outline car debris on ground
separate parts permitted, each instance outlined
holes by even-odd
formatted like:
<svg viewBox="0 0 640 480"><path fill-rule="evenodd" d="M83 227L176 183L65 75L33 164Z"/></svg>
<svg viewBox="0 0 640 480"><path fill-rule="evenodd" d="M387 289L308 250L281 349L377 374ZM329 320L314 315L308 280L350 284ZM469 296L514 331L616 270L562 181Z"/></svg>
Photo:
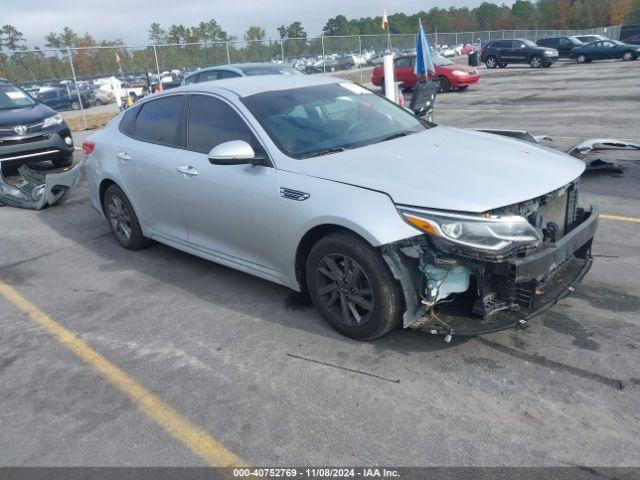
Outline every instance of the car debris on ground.
<svg viewBox="0 0 640 480"><path fill-rule="evenodd" d="M607 170L619 173L624 173L627 168L616 159L609 158L598 155L591 155L596 152L619 150L640 150L640 144L617 139L605 138L594 138L587 139L572 147L565 153L584 161L587 170ZM495 134L514 138L531 143L540 144L542 140L552 141L552 138L546 135L534 135L527 131L521 130L497 129L487 129L483 128L478 130L483 132Z"/></svg>
<svg viewBox="0 0 640 480"><path fill-rule="evenodd" d="M18 169L19 178L15 182L6 179L0 168L0 206L7 206L35 210L40 210L48 206L52 206L62 203L79 183L82 161L71 167L50 172L35 170L26 165L22 165Z"/></svg>

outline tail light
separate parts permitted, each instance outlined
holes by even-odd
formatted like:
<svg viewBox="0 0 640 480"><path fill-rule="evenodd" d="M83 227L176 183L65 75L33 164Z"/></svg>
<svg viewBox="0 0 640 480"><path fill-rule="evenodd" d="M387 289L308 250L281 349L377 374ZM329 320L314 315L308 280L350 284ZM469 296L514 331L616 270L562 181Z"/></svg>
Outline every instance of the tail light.
<svg viewBox="0 0 640 480"><path fill-rule="evenodd" d="M88 141L84 141L82 145L82 149L85 154L87 154L87 155L92 153L95 147L95 143Z"/></svg>

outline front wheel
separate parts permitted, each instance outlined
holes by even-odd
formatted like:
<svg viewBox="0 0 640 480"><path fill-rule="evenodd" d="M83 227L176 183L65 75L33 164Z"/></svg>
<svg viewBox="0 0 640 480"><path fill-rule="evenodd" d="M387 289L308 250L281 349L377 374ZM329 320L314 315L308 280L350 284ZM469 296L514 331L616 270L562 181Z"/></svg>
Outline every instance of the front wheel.
<svg viewBox="0 0 640 480"><path fill-rule="evenodd" d="M498 65L500 69L507 67L508 63L504 62L500 62Z"/></svg>
<svg viewBox="0 0 640 480"><path fill-rule="evenodd" d="M579 54L577 58L577 63L579 64L583 64L587 62L587 59L586 55L582 54Z"/></svg>
<svg viewBox="0 0 640 480"><path fill-rule="evenodd" d="M624 61L630 61L635 59L635 56L633 52L631 51L625 51L622 57L623 62Z"/></svg>
<svg viewBox="0 0 640 480"><path fill-rule="evenodd" d="M438 90L440 94L441 93L449 92L451 89L450 81L445 77L443 76L438 77L439 86Z"/></svg>
<svg viewBox="0 0 640 480"><path fill-rule="evenodd" d="M112 185L107 188L104 197L104 210L113 234L120 245L129 250L137 250L148 246L151 242L148 238L143 235L138 219L132 206L125 194L117 185Z"/></svg>
<svg viewBox="0 0 640 480"><path fill-rule="evenodd" d="M543 62L542 58L538 55L534 55L530 60L530 67L533 68L539 68L543 66Z"/></svg>
<svg viewBox="0 0 640 480"><path fill-rule="evenodd" d="M395 327L400 322L402 299L399 286L380 253L360 237L345 231L326 236L316 243L309 254L306 265L306 280L310 296L316 307L333 328L344 335L359 340L371 340L381 337Z"/></svg>

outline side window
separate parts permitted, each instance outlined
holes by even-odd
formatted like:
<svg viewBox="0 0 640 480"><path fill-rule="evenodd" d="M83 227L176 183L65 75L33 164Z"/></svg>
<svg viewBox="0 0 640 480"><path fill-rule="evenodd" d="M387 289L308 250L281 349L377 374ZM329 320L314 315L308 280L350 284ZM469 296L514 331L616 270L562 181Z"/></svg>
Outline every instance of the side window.
<svg viewBox="0 0 640 480"><path fill-rule="evenodd" d="M515 49L523 49L521 48L525 45L521 42L515 40L510 43L512 44L507 46L509 49L509 47Z"/></svg>
<svg viewBox="0 0 640 480"><path fill-rule="evenodd" d="M538 45L542 46L547 47L551 46L551 40L549 39L542 39L537 41Z"/></svg>
<svg viewBox="0 0 640 480"><path fill-rule="evenodd" d="M221 79L238 77L239 75L234 72L233 72L226 70L221 70L217 72L217 79Z"/></svg>
<svg viewBox="0 0 640 480"><path fill-rule="evenodd" d="M146 102L142 105L141 110L135 122L135 138L141 141L169 145L177 145L178 128L183 106L183 96L177 95Z"/></svg>
<svg viewBox="0 0 640 480"><path fill-rule="evenodd" d="M563 47L568 47L573 46L573 43L567 38L561 38L559 41L559 45Z"/></svg>
<svg viewBox="0 0 640 480"><path fill-rule="evenodd" d="M216 80L221 77L219 75L220 71L207 71L200 74L198 82L200 82Z"/></svg>
<svg viewBox="0 0 640 480"><path fill-rule="evenodd" d="M187 126L187 149L202 153L208 154L213 147L225 142L235 140L243 140L249 143L257 153L262 153L263 149L245 122L233 108L223 101L212 97L201 95L192 95L191 100L189 118Z"/></svg>
<svg viewBox="0 0 640 480"><path fill-rule="evenodd" d="M140 108L139 106L128 108L119 125L120 131L125 134L132 137L134 136L134 130L136 118L139 112Z"/></svg>
<svg viewBox="0 0 640 480"><path fill-rule="evenodd" d="M400 58L395 61L395 67L410 67L411 65L411 58L405 57L401 58Z"/></svg>
<svg viewBox="0 0 640 480"><path fill-rule="evenodd" d="M195 75L190 76L185 79L185 84L189 84L198 83L199 81L200 75L195 74Z"/></svg>

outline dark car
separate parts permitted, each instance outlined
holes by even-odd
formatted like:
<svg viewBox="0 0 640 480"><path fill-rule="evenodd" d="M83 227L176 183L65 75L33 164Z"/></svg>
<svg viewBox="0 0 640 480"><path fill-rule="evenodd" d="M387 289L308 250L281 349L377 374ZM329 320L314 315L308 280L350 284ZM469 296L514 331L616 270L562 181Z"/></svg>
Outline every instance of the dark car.
<svg viewBox="0 0 640 480"><path fill-rule="evenodd" d="M583 42L574 37L562 36L564 37L552 37L540 39L536 41L537 45L548 48L556 49L559 53L559 58L568 58L570 55L573 48L583 45Z"/></svg>
<svg viewBox="0 0 640 480"><path fill-rule="evenodd" d="M16 86L0 78L0 164L22 164L47 160L51 160L56 167L71 166L74 147L70 129L60 115L47 106L36 101L24 91Z"/></svg>
<svg viewBox="0 0 640 480"><path fill-rule="evenodd" d="M576 39L581 42L585 44L590 43L597 41L604 40L609 40L609 38L602 35L593 34L590 34L586 35L581 35L573 36L572 38Z"/></svg>
<svg viewBox="0 0 640 480"><path fill-rule="evenodd" d="M69 90L63 87L58 88L52 88L41 91L37 95L37 100L55 110L69 110L67 109L78 110L81 108L81 104L76 90ZM80 97L82 101L82 107L86 108L92 105L91 93L81 90L80 91Z"/></svg>
<svg viewBox="0 0 640 480"><path fill-rule="evenodd" d="M235 77L263 75L301 75L302 73L292 67L280 64L266 63L247 63L243 64L234 64L204 68L189 74L184 78L183 85L189 84Z"/></svg>
<svg viewBox="0 0 640 480"><path fill-rule="evenodd" d="M512 63L529 64L532 68L549 67L558 59L558 50L539 46L532 41L525 39L514 39L512 40L501 40L491 41L481 49L481 60L488 68L492 69L498 67L503 68Z"/></svg>
<svg viewBox="0 0 640 480"><path fill-rule="evenodd" d="M636 60L640 55L640 45L632 45L614 40L603 40L590 43L573 49L571 53L571 58L575 58L578 63L587 63L593 60L614 59L620 59L627 61Z"/></svg>

